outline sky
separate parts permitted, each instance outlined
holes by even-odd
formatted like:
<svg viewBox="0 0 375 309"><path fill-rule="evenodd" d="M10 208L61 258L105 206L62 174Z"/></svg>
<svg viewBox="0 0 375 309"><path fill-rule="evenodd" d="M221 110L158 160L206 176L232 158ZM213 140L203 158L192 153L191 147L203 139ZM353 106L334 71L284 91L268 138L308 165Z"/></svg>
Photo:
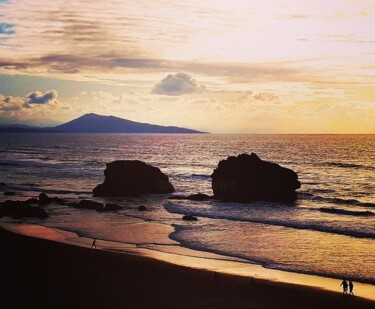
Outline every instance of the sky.
<svg viewBox="0 0 375 309"><path fill-rule="evenodd" d="M375 133L375 0L259 0L192 0L188 1L166 0L118 0L102 1L80 0L0 0L0 124L19 123L43 126L59 124L89 113L112 115L136 121L165 125L176 125L216 133Z"/></svg>

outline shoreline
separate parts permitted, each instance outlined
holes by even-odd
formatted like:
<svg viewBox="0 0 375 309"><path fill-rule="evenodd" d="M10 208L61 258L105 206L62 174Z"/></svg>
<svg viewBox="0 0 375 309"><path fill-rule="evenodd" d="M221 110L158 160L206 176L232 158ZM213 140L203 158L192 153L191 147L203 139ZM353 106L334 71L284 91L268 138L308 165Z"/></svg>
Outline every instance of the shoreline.
<svg viewBox="0 0 375 309"><path fill-rule="evenodd" d="M127 260L130 256L134 259L141 261L146 260L153 264L169 265L170 268L207 274L212 277L215 272L220 273L220 278L224 277L231 281L240 281L246 285L250 282L256 282L259 289L260 284L263 289L287 290L292 293L313 295L319 299L323 297L339 303L344 308L363 308L357 306L375 306L375 287L367 284L355 283L355 293L359 292L358 297L342 296L340 292L340 280L321 277L268 269L256 264L242 263L238 260L231 261L230 259L220 260L218 255L210 254L206 257L198 256L189 256L183 252L176 252L168 253L135 245L114 243L98 240L97 244L100 250L89 250L92 239L81 237L73 233L36 225L24 224L17 225L13 224L0 224L0 235L9 233L19 241L44 242L43 246L47 247L54 246L69 246L69 251L84 250L87 254L98 253L110 256L114 255ZM332 308L332 303L326 307L316 303L320 308ZM306 304L299 304L296 308L302 306L306 307ZM293 299L285 299L292 303ZM12 251L13 247L5 252ZM137 306L133 308L144 308ZM189 251L190 249L182 250Z"/></svg>

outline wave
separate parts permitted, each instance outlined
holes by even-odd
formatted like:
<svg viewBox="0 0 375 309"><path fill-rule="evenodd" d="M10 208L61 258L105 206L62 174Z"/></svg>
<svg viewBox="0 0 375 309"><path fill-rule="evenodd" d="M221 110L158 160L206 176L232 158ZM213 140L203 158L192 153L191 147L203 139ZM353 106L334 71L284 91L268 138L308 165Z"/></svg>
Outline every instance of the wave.
<svg viewBox="0 0 375 309"><path fill-rule="evenodd" d="M55 189L47 189L39 187L34 184L21 184L19 185L7 185L6 189L11 191L24 192L42 192L48 194L77 194L75 195L83 194L81 195L90 194L91 196L92 192L90 191L77 191L73 190Z"/></svg>
<svg viewBox="0 0 375 309"><path fill-rule="evenodd" d="M279 263L275 261L271 261L265 258L254 257L248 256L244 254L229 252L210 248L202 244L195 242L193 243L186 240L179 236L180 232L182 232L186 229L190 229L192 227L188 227L176 225L172 225L175 229L175 231L169 235L169 238L180 243L181 246L189 249L217 254L217 255L240 259L246 261L250 264L256 264L260 265L265 268L278 270L291 272L303 274L315 275L330 278L341 279L348 276L344 274L340 274L332 272L323 272L315 271L303 270L293 265ZM375 280L371 278L364 278L359 276L355 276L351 275L350 277L357 282L367 283L371 284L375 284Z"/></svg>
<svg viewBox="0 0 375 309"><path fill-rule="evenodd" d="M338 198L334 197L334 198L318 196L305 192L301 192L297 194L300 198L314 201L332 203L330 204L347 205L352 205L362 207L375 207L375 203L369 202L364 202L354 199L348 199Z"/></svg>
<svg viewBox="0 0 375 309"><path fill-rule="evenodd" d="M192 177L206 180L209 179L211 179L211 175L201 174L192 174Z"/></svg>
<svg viewBox="0 0 375 309"><path fill-rule="evenodd" d="M375 239L375 232L370 232L362 230L352 230L345 228L321 225L320 223L304 222L288 221L284 221L275 219L259 218L245 218L234 215L222 214L209 213L204 211L195 210L186 208L180 205L168 202L163 205L167 211L171 213L176 213L182 215L190 215L198 217L213 219L226 220L241 222L253 223L270 225L275 226L279 226L289 228L305 230L310 230L314 231L340 235L349 236L360 238L366 238Z"/></svg>
<svg viewBox="0 0 375 309"><path fill-rule="evenodd" d="M330 166L344 168L362 169L366 169L373 170L375 169L375 167L371 166L364 165L358 164L347 163L339 162L325 162L321 164L325 166Z"/></svg>
<svg viewBox="0 0 375 309"><path fill-rule="evenodd" d="M58 162L50 162L35 160L0 160L0 166L9 166L22 167L43 168L47 168L49 167L56 168L60 169L71 168L75 166L74 164L70 164Z"/></svg>
<svg viewBox="0 0 375 309"><path fill-rule="evenodd" d="M354 211L336 208L320 208L319 211L325 213L338 214L356 216L363 216L367 217L371 216L375 216L375 213L370 211Z"/></svg>

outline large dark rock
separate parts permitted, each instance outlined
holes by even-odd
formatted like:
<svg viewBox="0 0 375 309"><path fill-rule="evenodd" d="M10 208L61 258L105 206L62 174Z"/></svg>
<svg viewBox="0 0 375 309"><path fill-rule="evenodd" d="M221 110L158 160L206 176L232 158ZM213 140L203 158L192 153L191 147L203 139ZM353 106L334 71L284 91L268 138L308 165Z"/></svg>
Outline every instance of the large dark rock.
<svg viewBox="0 0 375 309"><path fill-rule="evenodd" d="M282 167L277 164L261 160L254 152L250 155L246 154L242 154L237 157L229 157L225 160L219 162L218 166L214 171L212 175L212 186L214 197L222 200L242 202L249 201L264 201L287 202L293 202L296 198L296 189L300 188L301 184L298 180L298 175L290 169Z"/></svg>
<svg viewBox="0 0 375 309"><path fill-rule="evenodd" d="M28 201L13 201L9 200L2 203L0 203L0 215L4 216L17 217L28 217L47 218L48 216L44 209L41 208L28 205Z"/></svg>
<svg viewBox="0 0 375 309"><path fill-rule="evenodd" d="M141 161L135 160L123 160L119 161L115 161L108 164L104 172L105 176L105 180L103 184L100 184L94 188L93 192L94 196L136 196L144 194L161 194L174 192L174 188L166 175L161 172L160 169L149 165Z"/></svg>
<svg viewBox="0 0 375 309"><path fill-rule="evenodd" d="M0 182L0 186L7 186L6 183L2 182Z"/></svg>

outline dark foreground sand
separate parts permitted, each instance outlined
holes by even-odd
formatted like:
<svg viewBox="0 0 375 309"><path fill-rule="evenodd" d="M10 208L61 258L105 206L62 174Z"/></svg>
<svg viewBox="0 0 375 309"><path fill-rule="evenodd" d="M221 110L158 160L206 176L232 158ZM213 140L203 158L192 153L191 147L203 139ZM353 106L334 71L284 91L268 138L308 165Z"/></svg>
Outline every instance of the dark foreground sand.
<svg viewBox="0 0 375 309"><path fill-rule="evenodd" d="M249 279L240 277L221 275L217 279L212 272L186 268L142 257L88 249L19 235L0 229L0 260L1 264L0 289L0 308L157 308L269 308L315 308L375 308L375 303L357 298L310 288L258 280L249 284Z"/></svg>

